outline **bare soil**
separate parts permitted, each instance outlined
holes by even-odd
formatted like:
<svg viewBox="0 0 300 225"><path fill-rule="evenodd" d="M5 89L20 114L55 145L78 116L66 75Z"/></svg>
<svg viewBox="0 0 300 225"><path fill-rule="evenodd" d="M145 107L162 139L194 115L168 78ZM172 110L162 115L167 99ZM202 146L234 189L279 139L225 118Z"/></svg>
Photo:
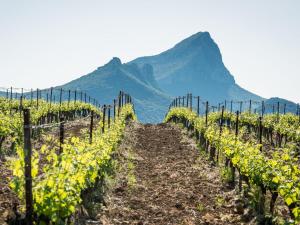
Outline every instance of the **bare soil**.
<svg viewBox="0 0 300 225"><path fill-rule="evenodd" d="M12 172L7 168L6 163L7 163L5 159L0 159L0 223L1 225L5 225L7 219L12 219L16 218L17 214L16 211L18 204L19 206L19 201L16 195L12 191L9 186L9 180L12 176Z"/></svg>
<svg viewBox="0 0 300 225"><path fill-rule="evenodd" d="M124 140L118 150L116 159L119 164L114 183L109 189L105 197L105 205L93 221L87 221L86 224L121 225L125 224L148 225L169 225L228 224L249 224L252 222L243 222L243 218L244 209L235 196L234 190L230 189L221 181L219 169L211 164L199 150L196 145L194 140L183 133L182 129L176 126L168 124L162 124L154 125L133 123L127 130Z"/></svg>

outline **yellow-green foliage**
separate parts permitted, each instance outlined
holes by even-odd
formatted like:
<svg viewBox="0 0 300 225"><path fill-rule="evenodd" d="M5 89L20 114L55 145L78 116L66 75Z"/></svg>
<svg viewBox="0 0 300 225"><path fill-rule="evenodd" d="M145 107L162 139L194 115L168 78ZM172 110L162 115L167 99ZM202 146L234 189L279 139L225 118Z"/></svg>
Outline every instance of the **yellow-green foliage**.
<svg viewBox="0 0 300 225"><path fill-rule="evenodd" d="M241 173L249 178L250 182L258 185L262 185L273 192L277 192L284 198L285 202L288 206L295 204L292 212L295 217L295 224L300 223L300 209L299 205L300 197L300 171L297 165L297 159L292 158L290 152L293 151L293 146L274 153L271 159L267 158L260 150L260 145L253 143L243 141L240 136L236 137L228 128L224 127L221 136L220 133L219 126L216 125L217 118L219 113L210 113L208 117L208 126L206 126L204 117L198 117L196 113L186 108L172 108L167 115L165 119L165 123L173 117L188 119L198 131L204 134L209 143L225 154L227 158L229 158L233 164ZM251 115L244 116L249 121L255 121L255 119L250 119ZM290 118L290 114L285 117L281 116L281 120L288 120L282 118Z"/></svg>
<svg viewBox="0 0 300 225"><path fill-rule="evenodd" d="M95 182L96 178L100 172L100 168L107 163L110 158L111 153L122 137L125 126L125 121L128 116L136 119L133 110L132 105L127 105L121 108L120 116L116 118L115 122L111 124L111 128L107 130L104 134L100 133L100 129L95 132L92 145L86 137L83 141L77 137L73 137L65 142L63 146L63 153L58 156L53 149L49 149L49 146L44 146L39 150L33 150L32 166L34 210L39 215L44 215L51 219L54 223L61 223L63 219L74 213L76 207L81 201L80 195L82 190L92 186ZM14 177L11 182L11 186L22 200L24 196L24 175L23 171L24 165L23 149L18 148L18 159L12 160L11 165ZM47 153L47 162L43 168L43 173L38 176L38 170L39 156L38 151L42 153Z"/></svg>
<svg viewBox="0 0 300 225"><path fill-rule="evenodd" d="M11 100L4 98L0 97L0 138L11 137L17 144L21 144L23 137L23 116L21 112L15 110L18 109L20 102L19 100ZM101 115L100 109L96 107L91 104L78 101L76 102L72 101L68 102L62 102L62 104L54 103L50 104L43 100L38 101L40 106L36 107L36 102L28 100L23 100L23 108L30 108L31 119L30 119L32 124L36 124L41 117L45 116L49 113L55 114L59 112L68 112L77 110L78 111L85 110L94 111L96 114Z"/></svg>

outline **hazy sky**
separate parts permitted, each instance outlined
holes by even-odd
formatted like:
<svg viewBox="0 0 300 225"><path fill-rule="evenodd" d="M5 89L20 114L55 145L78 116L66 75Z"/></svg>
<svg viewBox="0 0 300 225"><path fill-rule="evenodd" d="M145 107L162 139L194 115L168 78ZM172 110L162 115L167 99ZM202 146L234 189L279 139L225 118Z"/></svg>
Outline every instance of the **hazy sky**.
<svg viewBox="0 0 300 225"><path fill-rule="evenodd" d="M264 97L279 96L295 101L300 102L298 87L300 83L300 1L296 0L152 0L97 0L42 0L0 0L0 87L9 87L42 88L62 84L90 72L109 61L113 56L120 57L124 63L140 56L156 54L171 47L181 40L199 31L208 31L219 46L226 66L241 86Z"/></svg>

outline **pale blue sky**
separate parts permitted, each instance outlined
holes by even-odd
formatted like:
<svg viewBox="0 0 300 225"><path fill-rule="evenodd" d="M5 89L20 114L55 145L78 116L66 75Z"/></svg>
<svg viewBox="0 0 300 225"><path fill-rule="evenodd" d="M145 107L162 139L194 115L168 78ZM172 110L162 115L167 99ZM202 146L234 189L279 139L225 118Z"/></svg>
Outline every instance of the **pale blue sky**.
<svg viewBox="0 0 300 225"><path fill-rule="evenodd" d="M209 31L221 50L224 63L241 86L264 97L279 96L295 101L300 102L298 91L300 80L300 1L296 0L159 0L144 1L140 0L97 0L42 0L0 0L0 86L10 87L41 88L62 84L90 72L104 64L114 56L120 57L124 63L140 56L156 54L171 47L181 40L199 31Z"/></svg>

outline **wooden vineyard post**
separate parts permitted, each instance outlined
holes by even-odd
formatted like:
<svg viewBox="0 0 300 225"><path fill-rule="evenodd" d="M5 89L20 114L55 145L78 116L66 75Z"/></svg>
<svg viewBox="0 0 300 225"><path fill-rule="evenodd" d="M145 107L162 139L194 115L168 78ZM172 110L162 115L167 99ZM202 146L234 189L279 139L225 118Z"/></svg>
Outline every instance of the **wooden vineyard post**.
<svg viewBox="0 0 300 225"><path fill-rule="evenodd" d="M75 89L74 96L74 101L76 104L77 96L77 91Z"/></svg>
<svg viewBox="0 0 300 225"><path fill-rule="evenodd" d="M94 111L91 111L91 118L90 123L89 138L89 143L92 144L93 132L93 125Z"/></svg>
<svg viewBox="0 0 300 225"><path fill-rule="evenodd" d="M31 104L32 106L33 98L33 90L31 88L30 94L30 98Z"/></svg>
<svg viewBox="0 0 300 225"><path fill-rule="evenodd" d="M237 138L239 131L239 111L237 111L236 114L236 118L235 131L235 135Z"/></svg>
<svg viewBox="0 0 300 225"><path fill-rule="evenodd" d="M233 101L231 99L230 107L230 111L232 114L233 110Z"/></svg>
<svg viewBox="0 0 300 225"><path fill-rule="evenodd" d="M200 113L200 96L197 96L197 114L199 117Z"/></svg>
<svg viewBox="0 0 300 225"><path fill-rule="evenodd" d="M280 105L279 100L277 103L277 121L279 121Z"/></svg>
<svg viewBox="0 0 300 225"><path fill-rule="evenodd" d="M238 139L239 127L239 111L237 111L236 114L235 132L236 139L237 137ZM232 162L233 161L230 161L231 175L232 180L231 181L231 182L234 187L235 181L235 168ZM242 176L243 175L239 174L239 190L241 193L242 189Z"/></svg>
<svg viewBox="0 0 300 225"><path fill-rule="evenodd" d="M121 92L120 90L118 97L118 114L117 114L119 118L121 104Z"/></svg>
<svg viewBox="0 0 300 225"><path fill-rule="evenodd" d="M12 100L13 96L12 90L12 86L10 89L10 100Z"/></svg>
<svg viewBox="0 0 300 225"><path fill-rule="evenodd" d="M62 101L62 93L63 91L61 87L60 92L60 100L59 98L60 103L60 107L61 107Z"/></svg>
<svg viewBox="0 0 300 225"><path fill-rule="evenodd" d="M84 97L84 101L86 104L87 97L86 99L87 96L85 92Z"/></svg>
<svg viewBox="0 0 300 225"><path fill-rule="evenodd" d="M20 113L23 108L23 95L21 95L20 98L20 99L19 107Z"/></svg>
<svg viewBox="0 0 300 225"><path fill-rule="evenodd" d="M64 117L61 116L60 119L59 133L60 143L59 153L60 155L63 151L63 147L62 146L64 143Z"/></svg>
<svg viewBox="0 0 300 225"><path fill-rule="evenodd" d="M178 97L179 101L179 107L181 107L181 97L180 96Z"/></svg>
<svg viewBox="0 0 300 225"><path fill-rule="evenodd" d="M220 137L222 133L223 122L224 118L223 120L224 116L224 106L222 106L221 116L220 121Z"/></svg>
<svg viewBox="0 0 300 225"><path fill-rule="evenodd" d="M249 103L249 113L253 112L252 111L252 100L250 100Z"/></svg>
<svg viewBox="0 0 300 225"><path fill-rule="evenodd" d="M31 143L31 128L30 115L30 111L29 109L25 109L23 110L24 122L24 151L25 171L25 192L26 212L26 216L25 220L27 225L32 225L33 223L33 205L32 184L31 163L32 148Z"/></svg>
<svg viewBox="0 0 300 225"><path fill-rule="evenodd" d="M261 116L263 117L264 116L265 108L264 101L262 101L262 109Z"/></svg>
<svg viewBox="0 0 300 225"><path fill-rule="evenodd" d="M110 117L111 109L111 105L108 105L108 130L110 127Z"/></svg>
<svg viewBox="0 0 300 225"><path fill-rule="evenodd" d="M50 109L51 107L52 101L53 89L51 86L50 93Z"/></svg>
<svg viewBox="0 0 300 225"><path fill-rule="evenodd" d="M68 107L70 103L71 94L71 90L68 90Z"/></svg>
<svg viewBox="0 0 300 225"><path fill-rule="evenodd" d="M114 99L113 102L113 115L114 121L115 123L116 113L116 99Z"/></svg>
<svg viewBox="0 0 300 225"><path fill-rule="evenodd" d="M224 106L224 110L228 109L227 108L227 101L225 100Z"/></svg>
<svg viewBox="0 0 300 225"><path fill-rule="evenodd" d="M286 113L286 103L284 103L284 107L283 112L285 116Z"/></svg>
<svg viewBox="0 0 300 225"><path fill-rule="evenodd" d="M185 96L183 96L182 99L183 100L182 103L182 107L186 106L185 105Z"/></svg>
<svg viewBox="0 0 300 225"><path fill-rule="evenodd" d="M37 103L36 106L38 109L39 105L39 89L37 89L36 92L36 99Z"/></svg>
<svg viewBox="0 0 300 225"><path fill-rule="evenodd" d="M124 103L124 94L125 93L121 92L121 107L123 107Z"/></svg>
<svg viewBox="0 0 300 225"><path fill-rule="evenodd" d="M261 152L262 150L262 117L259 117L259 143L261 144L260 149Z"/></svg>
<svg viewBox="0 0 300 225"><path fill-rule="evenodd" d="M239 111L236 112L236 116L235 131L235 135L236 139L238 138L239 130ZM240 170L239 173L239 190L241 193L242 189L242 175L240 174ZM232 164L231 162L232 169L233 168L234 168Z"/></svg>
<svg viewBox="0 0 300 225"><path fill-rule="evenodd" d="M103 119L102 132L103 134L105 131L105 126L106 112L106 105L103 105Z"/></svg>
<svg viewBox="0 0 300 225"><path fill-rule="evenodd" d="M11 106L12 102L12 86L10 89L10 102L9 100L10 108L9 106L10 110L10 114L11 114L11 110L12 110Z"/></svg>
<svg viewBox="0 0 300 225"><path fill-rule="evenodd" d="M220 130L219 135L221 138L223 128L223 124L224 112L224 106L222 106L221 116L220 121L220 125L219 123L220 126ZM217 151L217 162L219 162L219 156L221 153L218 148Z"/></svg>

